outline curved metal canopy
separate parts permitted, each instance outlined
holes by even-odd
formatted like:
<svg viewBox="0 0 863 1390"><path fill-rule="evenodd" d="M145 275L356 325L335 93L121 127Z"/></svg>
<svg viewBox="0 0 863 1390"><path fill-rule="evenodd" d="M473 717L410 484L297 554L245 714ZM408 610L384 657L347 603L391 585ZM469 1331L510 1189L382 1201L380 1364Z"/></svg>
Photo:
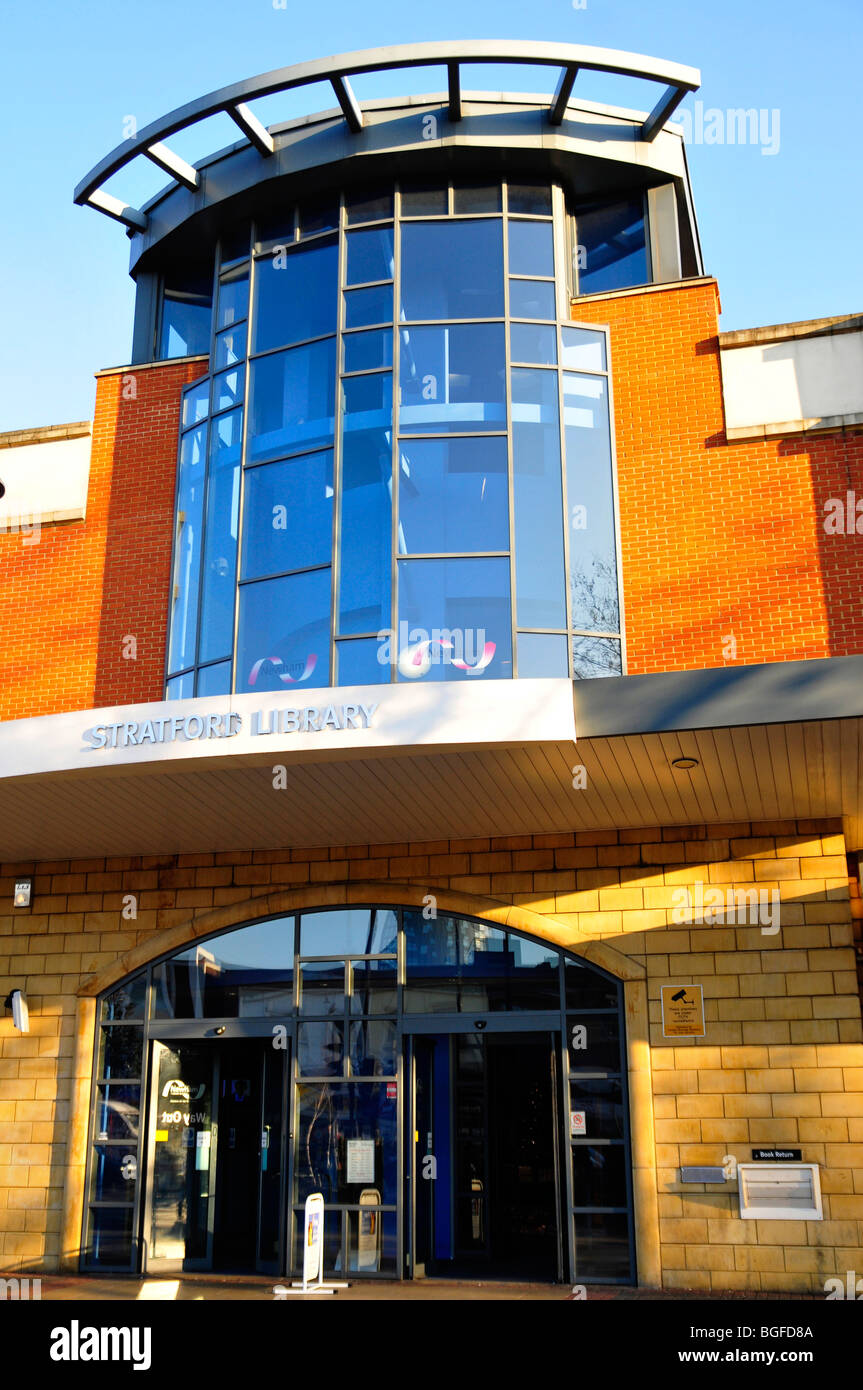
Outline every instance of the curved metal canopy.
<svg viewBox="0 0 863 1390"><path fill-rule="evenodd" d="M462 115L460 68L462 64L520 64L558 69L559 77L548 107L549 125L561 125L579 70L603 72L662 83L666 89L639 129L642 141L652 141L687 94L700 86L700 72L696 69L624 51L585 46L508 40L401 45L365 50L286 67L218 89L165 115L116 147L91 170L75 189L74 203L93 207L138 232L147 229L147 214L102 191L104 183L139 155L145 156L179 182L193 190L199 186L200 173L163 143L167 137L221 112L230 116L263 158L274 153L274 138L245 103L256 99L323 81L330 82L349 129L356 133L363 129L364 113L351 88L349 76L377 71L430 66L446 66L448 77L448 116L457 123Z"/></svg>

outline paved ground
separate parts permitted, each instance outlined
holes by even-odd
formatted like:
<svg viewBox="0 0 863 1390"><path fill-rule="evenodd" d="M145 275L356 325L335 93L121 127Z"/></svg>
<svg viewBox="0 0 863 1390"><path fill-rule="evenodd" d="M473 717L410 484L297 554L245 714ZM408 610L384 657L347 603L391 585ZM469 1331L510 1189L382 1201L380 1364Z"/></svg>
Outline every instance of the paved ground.
<svg viewBox="0 0 863 1390"><path fill-rule="evenodd" d="M172 1279L108 1278L50 1275L41 1276L41 1300L84 1302L117 1301L273 1301L275 1288L290 1287L290 1282L263 1277L198 1276ZM433 1280L399 1282L360 1280L326 1298L353 1301L572 1301L573 1295L570 1286L497 1282ZM735 1301L754 1297L762 1301L794 1299L807 1300L809 1295L730 1293L708 1296L699 1291L624 1288L617 1286L587 1286L587 1301ZM284 1295L292 1301L303 1295Z"/></svg>

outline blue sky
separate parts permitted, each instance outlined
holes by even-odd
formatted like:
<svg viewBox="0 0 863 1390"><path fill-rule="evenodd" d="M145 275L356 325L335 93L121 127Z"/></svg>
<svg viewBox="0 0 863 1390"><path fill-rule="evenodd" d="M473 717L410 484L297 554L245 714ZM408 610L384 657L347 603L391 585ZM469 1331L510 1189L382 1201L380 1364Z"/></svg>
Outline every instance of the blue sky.
<svg viewBox="0 0 863 1390"><path fill-rule="evenodd" d="M72 203L72 189L91 166L123 138L127 116L142 124L211 89L275 67L378 44L472 38L506 38L578 43L637 51L702 69L701 109L755 108L766 112L764 147L779 144L775 154L763 154L761 145L698 144L688 150L707 271L719 279L725 329L863 311L860 229L863 215L858 99L863 38L863 4L855 0L727 0L713 6L689 0L575 0L479 0L408 4L385 0L312 4L291 0L149 0L137 5L104 0L9 0L4 9L0 80L0 114L3 124L0 241L5 329L0 347L0 431L84 419L92 415L95 370L128 361L134 288L128 276L128 241L120 225ZM211 131L171 142L186 158L196 158L237 136L214 123ZM334 104L315 88L303 107L288 102L260 112L269 121ZM578 87L592 98L632 105L624 89L594 77ZM405 76L395 74L356 82L359 96L405 90ZM138 198L155 191L165 179L153 167L148 185L126 181L121 192ZM517 84L526 91L537 85L526 72Z"/></svg>

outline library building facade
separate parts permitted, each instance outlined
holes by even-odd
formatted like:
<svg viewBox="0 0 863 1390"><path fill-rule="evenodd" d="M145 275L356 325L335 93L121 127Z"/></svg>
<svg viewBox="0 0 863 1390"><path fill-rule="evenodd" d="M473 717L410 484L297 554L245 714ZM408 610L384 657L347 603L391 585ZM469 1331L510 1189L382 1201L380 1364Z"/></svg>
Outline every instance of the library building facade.
<svg viewBox="0 0 863 1390"><path fill-rule="evenodd" d="M492 1280L817 1294L863 1261L863 900L863 317L849 316L720 333L718 284L704 267L678 107L700 84L696 69L633 54L563 45L467 42L376 49L282 69L207 94L128 136L76 188L74 201L125 226L136 293L130 360L97 371L94 419L0 435L0 1251L0 1271L146 1276L170 1273L301 1275L306 1198L322 1194L324 1273L341 1280ZM217 122L227 144L187 163L171 140ZM656 87L650 112L592 99L627 79ZM482 87L503 64L548 76L546 93ZM112 192L147 168L159 189L139 206ZM371 96L376 77L395 71L411 95Z"/></svg>

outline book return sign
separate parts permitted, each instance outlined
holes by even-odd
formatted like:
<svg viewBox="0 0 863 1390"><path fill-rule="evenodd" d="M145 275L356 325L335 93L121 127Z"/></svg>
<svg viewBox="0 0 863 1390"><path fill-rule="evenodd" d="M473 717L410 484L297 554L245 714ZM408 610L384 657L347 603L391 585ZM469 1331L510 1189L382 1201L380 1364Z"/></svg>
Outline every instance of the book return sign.
<svg viewBox="0 0 863 1390"><path fill-rule="evenodd" d="M662 1024L662 1034L665 1038L688 1037L702 1037L706 1034L704 1011L703 990L701 985L689 984L690 985L666 986L661 987Z"/></svg>

